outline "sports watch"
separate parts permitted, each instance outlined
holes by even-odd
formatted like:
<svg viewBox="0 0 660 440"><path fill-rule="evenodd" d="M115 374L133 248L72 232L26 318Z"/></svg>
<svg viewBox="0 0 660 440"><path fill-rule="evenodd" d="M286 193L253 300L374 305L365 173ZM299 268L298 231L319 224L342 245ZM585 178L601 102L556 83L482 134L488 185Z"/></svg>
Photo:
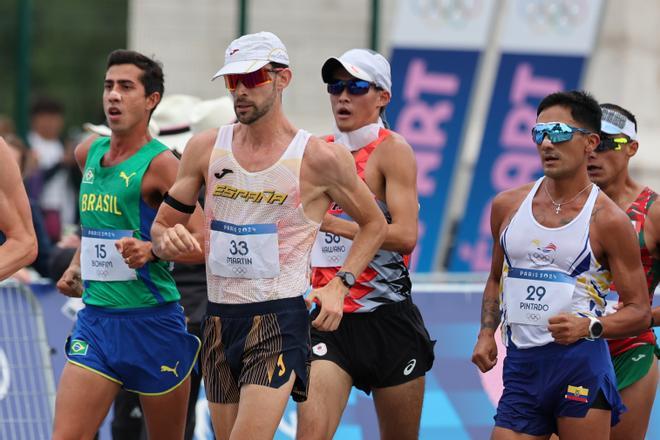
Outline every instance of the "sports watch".
<svg viewBox="0 0 660 440"><path fill-rule="evenodd" d="M352 288L355 284L356 282L356 278L354 274L350 272L344 271L340 271L336 273L336 275L348 289Z"/></svg>
<svg viewBox="0 0 660 440"><path fill-rule="evenodd" d="M594 340L601 337L603 333L603 326L601 322L596 318L594 317L588 317L590 321L589 328L589 337L586 339Z"/></svg>

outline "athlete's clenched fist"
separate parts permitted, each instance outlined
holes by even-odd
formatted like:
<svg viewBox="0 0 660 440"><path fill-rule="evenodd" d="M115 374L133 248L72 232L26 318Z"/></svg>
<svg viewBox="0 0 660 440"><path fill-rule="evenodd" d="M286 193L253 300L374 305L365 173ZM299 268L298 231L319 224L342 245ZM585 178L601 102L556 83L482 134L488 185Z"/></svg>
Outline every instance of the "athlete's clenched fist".
<svg viewBox="0 0 660 440"><path fill-rule="evenodd" d="M166 229L157 241L154 242L154 253L160 258L166 260L174 260L183 255L197 252L202 253L202 249L196 238L181 224L177 224L174 226Z"/></svg>

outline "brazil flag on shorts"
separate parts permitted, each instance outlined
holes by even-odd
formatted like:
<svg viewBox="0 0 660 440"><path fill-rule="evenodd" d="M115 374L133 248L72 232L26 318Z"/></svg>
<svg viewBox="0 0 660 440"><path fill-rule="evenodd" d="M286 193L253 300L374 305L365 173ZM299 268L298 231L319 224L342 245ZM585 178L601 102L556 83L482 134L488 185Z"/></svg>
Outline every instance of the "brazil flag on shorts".
<svg viewBox="0 0 660 440"><path fill-rule="evenodd" d="M101 166L101 160L110 147L110 138L102 137L93 142L89 151L80 188L80 217L84 235L101 232L107 236L126 234L145 241L151 241L150 230L157 211L146 204L141 195L142 179L153 158L168 148L154 139L142 147L128 159L114 166ZM90 279L83 279L84 290L83 299L86 304L112 308L136 308L152 306L179 300L180 296L168 268L168 263L160 261L148 263L136 271L125 268L121 278L126 281L102 281ZM107 240L107 246L99 245L96 250L102 255L113 250L114 240ZM130 279L126 280L125 272L130 272ZM90 262L81 261L81 266ZM112 261L108 265L112 271Z"/></svg>

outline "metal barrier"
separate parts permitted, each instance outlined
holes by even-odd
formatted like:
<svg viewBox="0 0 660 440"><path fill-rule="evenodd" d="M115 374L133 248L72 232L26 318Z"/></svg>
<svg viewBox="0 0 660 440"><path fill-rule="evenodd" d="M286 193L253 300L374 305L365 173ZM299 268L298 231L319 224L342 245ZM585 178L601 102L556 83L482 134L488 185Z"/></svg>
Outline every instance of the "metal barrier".
<svg viewBox="0 0 660 440"><path fill-rule="evenodd" d="M54 414L55 384L41 306L29 288L13 281L0 282L0 439L25 440L50 438Z"/></svg>

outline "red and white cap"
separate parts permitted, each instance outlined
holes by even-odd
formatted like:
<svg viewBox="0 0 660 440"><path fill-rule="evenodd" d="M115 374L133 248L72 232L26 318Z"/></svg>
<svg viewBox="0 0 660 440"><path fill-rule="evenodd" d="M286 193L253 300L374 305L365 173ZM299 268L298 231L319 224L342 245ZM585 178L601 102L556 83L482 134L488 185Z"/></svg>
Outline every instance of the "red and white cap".
<svg viewBox="0 0 660 440"><path fill-rule="evenodd" d="M241 74L250 73L259 70L267 64L273 62L289 66L289 58L286 48L282 42L277 36L270 32L259 32L252 34L245 35L231 42L225 51L225 65L214 75L212 79L229 74Z"/></svg>
<svg viewBox="0 0 660 440"><path fill-rule="evenodd" d="M348 73L354 77L374 84L378 87L391 93L391 70L390 65L386 58L377 52L367 49L351 49L339 57L333 57L328 59L324 64L322 68L322 77L324 82L328 83L333 80L332 75L338 66L343 67Z"/></svg>

